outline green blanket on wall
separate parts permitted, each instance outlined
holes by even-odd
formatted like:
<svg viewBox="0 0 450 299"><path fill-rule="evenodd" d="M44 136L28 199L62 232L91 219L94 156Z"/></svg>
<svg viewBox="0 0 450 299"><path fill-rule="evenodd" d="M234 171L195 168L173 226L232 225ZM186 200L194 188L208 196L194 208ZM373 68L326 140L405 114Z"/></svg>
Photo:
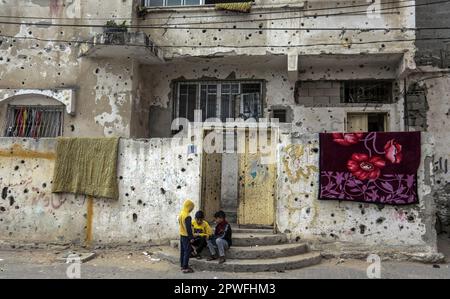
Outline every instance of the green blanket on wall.
<svg viewBox="0 0 450 299"><path fill-rule="evenodd" d="M118 195L117 172L118 138L57 138L56 158L52 188L52 192L57 193L73 193L79 195L85 195L100 198L106 198L117 199Z"/></svg>

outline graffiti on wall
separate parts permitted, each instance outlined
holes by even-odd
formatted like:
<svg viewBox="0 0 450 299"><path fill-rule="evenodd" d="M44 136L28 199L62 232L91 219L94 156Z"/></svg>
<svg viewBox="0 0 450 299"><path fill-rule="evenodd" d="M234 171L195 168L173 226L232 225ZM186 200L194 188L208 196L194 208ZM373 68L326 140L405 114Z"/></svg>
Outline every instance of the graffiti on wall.
<svg viewBox="0 0 450 299"><path fill-rule="evenodd" d="M318 168L313 165L304 165L303 160L305 153L305 148L303 145L295 144L287 146L284 150L283 165L287 175L291 183L296 183L303 179L307 179L313 174L318 172Z"/></svg>

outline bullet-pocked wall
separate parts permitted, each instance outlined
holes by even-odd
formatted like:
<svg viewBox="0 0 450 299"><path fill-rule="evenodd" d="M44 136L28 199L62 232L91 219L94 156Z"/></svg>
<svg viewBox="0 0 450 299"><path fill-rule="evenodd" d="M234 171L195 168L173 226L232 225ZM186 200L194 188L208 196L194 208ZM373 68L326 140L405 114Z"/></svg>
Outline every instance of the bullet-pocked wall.
<svg viewBox="0 0 450 299"><path fill-rule="evenodd" d="M328 201L318 200L319 194L319 134L305 134L300 137L292 138L290 134L281 134L282 140L279 147L278 177L277 220L277 229L288 234L293 241L311 241L313 248L320 250L325 255L344 256L348 254L363 256L370 254L390 255L399 258L411 258L429 261L439 259L436 243L435 218L435 202L433 197L434 187L433 181L434 177L432 165L434 141L430 134L422 134L422 160L418 175L420 204L404 207L350 202Z"/></svg>
<svg viewBox="0 0 450 299"><path fill-rule="evenodd" d="M75 95L74 115L64 114L64 136L130 136L130 121L134 94L132 81L134 72L133 59L126 57L119 57L115 59L94 59L78 57L81 41L86 41L96 34L104 31L102 27L110 17L132 18L132 0L95 1L79 0L8 0L0 2L0 10L3 15L22 17L32 16L42 18L38 23L33 19L6 19L2 21L23 23L20 25L0 23L0 89L16 90L23 94L30 90L52 91L62 89L72 89ZM5 130L6 106L15 104L15 98L0 98L0 126L2 137ZM81 24L96 25L96 27L80 26ZM32 102L34 96L29 94L28 99ZM69 26L54 26L57 24L69 24ZM21 102L27 104L27 96ZM24 23L35 23L38 25L24 24Z"/></svg>
<svg viewBox="0 0 450 299"><path fill-rule="evenodd" d="M156 244L167 244L169 240L178 238L177 216L184 200L190 197L199 208L201 188L201 154L188 154L187 145L191 140L168 139L130 140L121 138L119 150L118 166L119 200L95 199L92 209L88 214L88 200L83 196L51 193L56 141L52 139L22 139L0 138L0 245L66 244L70 243L84 244L87 236L92 236L91 245L102 246ZM440 257L437 253L434 223L435 208L433 196L432 139L427 133L422 136L422 162L419 171L419 188L420 204L412 206L399 207L363 204L348 202L326 202L318 200L319 147L317 134L305 134L300 138L292 138L289 129L280 133L277 188L276 218L277 230L287 234L292 242L309 241L314 248L331 255L338 255L344 252L365 256L370 253L434 261ZM291 160L286 164L287 154ZM299 150L292 151L292 146Z"/></svg>
<svg viewBox="0 0 450 299"><path fill-rule="evenodd" d="M414 56L414 43L415 32L406 30L374 30L368 28L409 28L415 26L414 7L399 4L392 1L382 1L379 7L365 1L310 1L286 0L278 1L256 0L249 14L215 10L213 6L151 8L141 11L145 19L136 19L137 24L157 27L145 30L159 46L166 46L166 57L242 55L293 54L327 54L396 53L409 52L411 64ZM164 27L178 25L187 29L168 29ZM355 30L344 30L340 28L355 28ZM375 10L373 14L367 13Z"/></svg>
<svg viewBox="0 0 450 299"><path fill-rule="evenodd" d="M190 198L199 207L200 179L200 157L195 154L187 154L187 149L179 139L124 140L120 140L117 178L119 186L119 200L94 199L92 212L88 214L88 201L85 196L77 196L69 194L51 194L56 144L56 139L30 139L0 138L0 245L33 245L33 243L56 244L84 244L87 237L92 238L91 244L96 246L109 245L160 244L178 237L177 217L184 200Z"/></svg>

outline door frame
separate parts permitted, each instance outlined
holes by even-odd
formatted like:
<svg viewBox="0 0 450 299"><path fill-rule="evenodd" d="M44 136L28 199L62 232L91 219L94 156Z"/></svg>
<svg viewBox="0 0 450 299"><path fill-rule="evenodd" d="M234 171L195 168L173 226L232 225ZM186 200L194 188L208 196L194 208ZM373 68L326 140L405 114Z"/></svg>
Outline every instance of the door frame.
<svg viewBox="0 0 450 299"><path fill-rule="evenodd" d="M259 123L247 123L238 122L234 123L228 123L225 125L222 123L213 123L203 124L199 135L203 138L201 142L202 146L201 145L200 161L201 159L200 166L201 183L200 198L200 206L202 210L205 206L205 198L204 194L203 181L205 169L204 152L204 145L203 147L204 138L209 131L216 130L221 130L223 135L223 131L245 131L250 129L254 129L258 128ZM278 199L278 184L279 184L278 180L280 168L279 165L279 146L278 146L280 135L280 128L271 124L267 124L267 129L273 133L272 137L276 140L274 148L275 162L275 173L274 192L273 203L274 207L273 212L273 216L274 222L272 226L261 226L255 225L255 228L272 228L275 234L277 232L278 206L277 207ZM238 185L238 195L239 193L240 183ZM238 198L238 206L239 204L239 196Z"/></svg>

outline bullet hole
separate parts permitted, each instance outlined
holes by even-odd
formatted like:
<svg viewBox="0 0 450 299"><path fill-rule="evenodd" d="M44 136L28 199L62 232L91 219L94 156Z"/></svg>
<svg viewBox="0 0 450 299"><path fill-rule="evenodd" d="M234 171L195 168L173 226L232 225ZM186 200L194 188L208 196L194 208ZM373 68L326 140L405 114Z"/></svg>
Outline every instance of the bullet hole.
<svg viewBox="0 0 450 299"><path fill-rule="evenodd" d="M366 226L365 225L361 225L359 226L360 230L360 234L364 234L366 230Z"/></svg>
<svg viewBox="0 0 450 299"><path fill-rule="evenodd" d="M184 172L187 170L184 168L182 168L181 171Z"/></svg>
<svg viewBox="0 0 450 299"><path fill-rule="evenodd" d="M133 186L132 185L130 189L133 191L135 191L135 187Z"/></svg>
<svg viewBox="0 0 450 299"><path fill-rule="evenodd" d="M130 195L127 193L125 193L125 196L128 197Z"/></svg>
<svg viewBox="0 0 450 299"><path fill-rule="evenodd" d="M163 188L160 189L160 190L163 195L167 194L166 193L166 190Z"/></svg>
<svg viewBox="0 0 450 299"><path fill-rule="evenodd" d="M45 184L44 182L42 185L42 188L46 188L47 186L46 182Z"/></svg>
<svg viewBox="0 0 450 299"><path fill-rule="evenodd" d="M351 231L354 232L356 231L356 228L351 228Z"/></svg>
<svg viewBox="0 0 450 299"><path fill-rule="evenodd" d="M9 202L10 206L13 206L15 202L15 200L13 196L10 196L9 198Z"/></svg>
<svg viewBox="0 0 450 299"><path fill-rule="evenodd" d="M100 71L98 67L95 71L95 72L97 75Z"/></svg>
<svg viewBox="0 0 450 299"><path fill-rule="evenodd" d="M21 160L21 164L25 164L25 160Z"/></svg>
<svg viewBox="0 0 450 299"><path fill-rule="evenodd" d="M331 217L335 217L335 214L333 213L332 212Z"/></svg>
<svg viewBox="0 0 450 299"><path fill-rule="evenodd" d="M123 176L120 176L119 179L122 180L123 180Z"/></svg>
<svg viewBox="0 0 450 299"><path fill-rule="evenodd" d="M142 200L138 200L137 204L140 205L142 205L143 201L142 203Z"/></svg>
<svg viewBox="0 0 450 299"><path fill-rule="evenodd" d="M407 217L407 221L411 223L413 223L415 220L414 216L411 215Z"/></svg>
<svg viewBox="0 0 450 299"><path fill-rule="evenodd" d="M75 126L73 125L71 125L70 128L73 133L75 130Z"/></svg>
<svg viewBox="0 0 450 299"><path fill-rule="evenodd" d="M386 219L383 217L381 217L377 219L376 222L378 224L382 224Z"/></svg>
<svg viewBox="0 0 450 299"><path fill-rule="evenodd" d="M301 239L298 235L295 240L297 242L299 242Z"/></svg>
<svg viewBox="0 0 450 299"><path fill-rule="evenodd" d="M2 190L2 196L1 194L2 199L6 199L7 197L8 191L8 187L4 187Z"/></svg>
<svg viewBox="0 0 450 299"><path fill-rule="evenodd" d="M0 207L0 211L3 212L7 211L6 210L4 207Z"/></svg>
<svg viewBox="0 0 450 299"><path fill-rule="evenodd" d="M133 213L132 218L133 216L133 222L137 222L138 217L136 213Z"/></svg>
<svg viewBox="0 0 450 299"><path fill-rule="evenodd" d="M379 211L382 211L385 207L386 206L382 204L378 204L377 206Z"/></svg>
<svg viewBox="0 0 450 299"><path fill-rule="evenodd" d="M15 171L19 170L19 166L15 166L14 169Z"/></svg>
<svg viewBox="0 0 450 299"><path fill-rule="evenodd" d="M317 153L319 152L319 149L318 148L314 148L313 147L312 152Z"/></svg>
<svg viewBox="0 0 450 299"><path fill-rule="evenodd" d="M24 192L26 194L30 191L28 189L24 189L23 193Z"/></svg>
<svg viewBox="0 0 450 299"><path fill-rule="evenodd" d="M182 187L181 186L177 186L177 188L179 191Z"/></svg>
<svg viewBox="0 0 450 299"><path fill-rule="evenodd" d="M294 201L298 202L298 198L295 198Z"/></svg>
<svg viewBox="0 0 450 299"><path fill-rule="evenodd" d="M310 208L307 208L306 211L307 214L310 214Z"/></svg>

